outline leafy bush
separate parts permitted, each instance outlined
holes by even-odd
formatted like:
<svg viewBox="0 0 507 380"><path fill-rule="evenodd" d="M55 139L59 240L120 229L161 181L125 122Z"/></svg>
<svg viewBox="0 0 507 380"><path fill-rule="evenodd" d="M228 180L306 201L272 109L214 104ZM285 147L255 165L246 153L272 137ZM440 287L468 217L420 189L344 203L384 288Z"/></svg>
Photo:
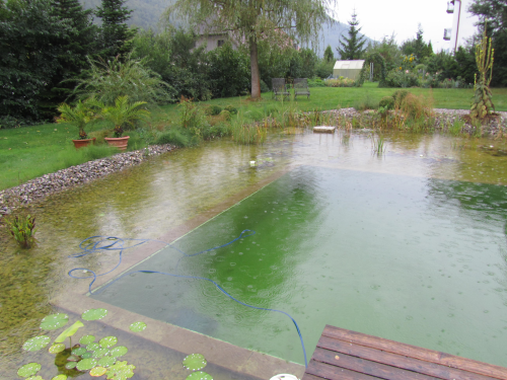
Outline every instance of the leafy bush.
<svg viewBox="0 0 507 380"><path fill-rule="evenodd" d="M236 115L238 112L237 108L233 107L235 106L229 105L224 108L224 110L228 111L232 115Z"/></svg>
<svg viewBox="0 0 507 380"><path fill-rule="evenodd" d="M321 78L317 77L313 78L315 79L309 79L308 82L308 86L311 87L325 87L326 85L326 84Z"/></svg>
<svg viewBox="0 0 507 380"><path fill-rule="evenodd" d="M329 87L354 87L355 85L355 80L341 77L337 79L329 79L325 81L325 85Z"/></svg>
<svg viewBox="0 0 507 380"><path fill-rule="evenodd" d="M375 102L371 97L369 93L367 93L364 98L360 101L355 103L353 106L357 111L362 111L370 109L377 109L379 105L379 103Z"/></svg>
<svg viewBox="0 0 507 380"><path fill-rule="evenodd" d="M213 97L231 97L244 94L248 91L250 83L249 57L242 51L233 49L231 43L227 42L221 47L211 51L206 55L207 67L206 65L208 80Z"/></svg>
<svg viewBox="0 0 507 380"><path fill-rule="evenodd" d="M396 69L389 72L386 78L386 87L400 87L404 88L408 87L419 86L419 79L417 75L412 72L407 70L403 71L403 70Z"/></svg>
<svg viewBox="0 0 507 380"><path fill-rule="evenodd" d="M261 93L263 93L270 92L271 90L267 84L262 80L260 82L261 89Z"/></svg>
<svg viewBox="0 0 507 380"><path fill-rule="evenodd" d="M83 99L94 97L99 101L107 105L112 105L117 98L121 96L128 96L131 102L145 101L149 104L162 104L174 101L174 97L175 91L172 86L162 80L159 74L156 73L146 65L146 59L135 60L130 55L121 60L118 56L112 61L105 61L100 59L97 61L89 60L91 68L85 74L83 78L75 80L79 82L74 91Z"/></svg>
<svg viewBox="0 0 507 380"><path fill-rule="evenodd" d="M208 115L214 116L218 115L222 112L222 108L220 106L214 105L209 105L205 110L205 114Z"/></svg>
<svg viewBox="0 0 507 380"><path fill-rule="evenodd" d="M395 100L393 96L386 96L382 98L379 103L379 108L381 107L387 110L391 110L394 109Z"/></svg>
<svg viewBox="0 0 507 380"><path fill-rule="evenodd" d="M398 90L394 92L392 96L394 98L395 104L394 103L395 108L400 108L403 101L408 94L410 94L410 92L406 90Z"/></svg>
<svg viewBox="0 0 507 380"><path fill-rule="evenodd" d="M166 144L170 144L181 147L186 147L190 146L191 142L191 137L188 132L186 132L183 130L175 128L171 128L168 132L161 134L157 140L156 139L156 143L161 145Z"/></svg>

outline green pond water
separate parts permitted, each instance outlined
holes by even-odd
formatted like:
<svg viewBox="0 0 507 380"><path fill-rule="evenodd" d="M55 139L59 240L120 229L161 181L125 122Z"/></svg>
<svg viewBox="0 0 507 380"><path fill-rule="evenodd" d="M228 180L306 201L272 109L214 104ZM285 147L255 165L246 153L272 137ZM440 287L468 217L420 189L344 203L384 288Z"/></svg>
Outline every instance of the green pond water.
<svg viewBox="0 0 507 380"><path fill-rule="evenodd" d="M25 253L10 242L3 243L2 252L0 307L0 367L13 379L18 367L39 356L22 352L20 348L25 340L38 334L39 319L54 311L48 300L77 282L67 276L68 270L78 266L104 272L116 265L117 255L98 255L77 261L68 258L83 239L95 235L153 239L279 171L288 173L177 241L174 245L189 254L231 241L247 228L257 233L216 251L178 261L178 273L212 278L238 299L256 306L279 309L291 314L300 325L309 358L325 323L492 363L507 366L507 272L506 209L507 159L505 146L496 141L399 134L384 135L388 152L380 155L372 153L372 141L367 131L351 134L275 136L264 146L239 146L227 141L210 142L198 148L181 150L156 158L144 164L46 200L37 210L39 246ZM180 280L160 275L136 274L122 278L96 297L110 303L157 319L174 323L246 347L301 363L303 355L293 323L284 315L242 307L221 294L211 283L195 280ZM138 366L139 379L174 374L176 364L168 364L164 350L156 346L130 351L128 360ZM134 269L174 270L181 254L168 247ZM48 377L56 375L50 363L45 368ZM217 370L216 378L234 378Z"/></svg>

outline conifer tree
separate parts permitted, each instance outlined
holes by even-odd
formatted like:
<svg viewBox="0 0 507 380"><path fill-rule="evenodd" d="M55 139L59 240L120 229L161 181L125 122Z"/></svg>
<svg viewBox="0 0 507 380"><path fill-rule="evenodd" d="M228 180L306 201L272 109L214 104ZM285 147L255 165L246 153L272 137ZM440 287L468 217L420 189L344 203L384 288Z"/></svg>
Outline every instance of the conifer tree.
<svg viewBox="0 0 507 380"><path fill-rule="evenodd" d="M346 42L340 41L341 47L336 48L342 60L356 60L362 58L365 50L363 47L366 41L364 36L359 37L359 33L362 28L356 28L359 24L355 10L354 9L352 16L352 20L348 22L350 26L348 33L349 37L342 37Z"/></svg>
<svg viewBox="0 0 507 380"><path fill-rule="evenodd" d="M324 55L324 60L329 63L330 62L334 61L334 55L332 49L330 45L329 44L325 50Z"/></svg>
<svg viewBox="0 0 507 380"><path fill-rule="evenodd" d="M97 27L92 24L92 10L84 10L79 0L51 0L51 14L59 20L69 27L69 33L64 35L59 36L60 53L58 56L59 65L57 70L52 78L48 78L48 84L45 91L41 95L41 104L45 109L48 116L54 115L55 110L58 105L67 99L75 85L70 79L79 76L82 70L88 67L86 56L95 54L95 42Z"/></svg>
<svg viewBox="0 0 507 380"><path fill-rule="evenodd" d="M124 55L131 50L132 40L136 33L134 29L129 29L126 22L131 16L132 10L129 10L127 7L123 6L126 0L102 0L102 6L97 8L96 15L102 19L102 48L100 55L106 58L112 58L118 55Z"/></svg>

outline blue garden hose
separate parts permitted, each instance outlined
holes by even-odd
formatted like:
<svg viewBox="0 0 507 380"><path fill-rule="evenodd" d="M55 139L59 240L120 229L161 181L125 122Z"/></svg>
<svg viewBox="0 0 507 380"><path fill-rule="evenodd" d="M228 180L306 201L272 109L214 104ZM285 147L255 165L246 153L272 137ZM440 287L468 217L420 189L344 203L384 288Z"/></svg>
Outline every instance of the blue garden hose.
<svg viewBox="0 0 507 380"><path fill-rule="evenodd" d="M168 243L159 240L145 239L124 239L116 237L98 236L92 236L82 241L79 245L81 252L68 257L72 258L80 258L92 253L103 251L119 251L119 260L115 267L105 273L97 274L92 270L85 268L76 268L69 270L68 275L73 278L80 279L93 278L89 285L89 294L98 294L123 277L130 274L138 273L161 274L181 278L196 279L208 281L212 283L224 294L239 304L255 309L281 313L289 317L294 324L298 333L304 356L305 367L308 365L306 352L301 332L297 323L291 315L283 311L275 309L259 307L247 304L233 297L215 281L209 278L171 273L151 270L139 270L125 273L106 285L99 291L92 291L92 286L98 277L109 274L119 267L122 261L123 250L133 248L147 242L161 242L170 247L176 250L185 257L192 257L217 249L225 247L235 242L240 239L254 235L255 231L244 229L238 237L225 244L211 248L192 254L188 254L176 247ZM73 272L80 270L91 274L91 276L81 277L73 275ZM138 242L128 247L123 246L127 242ZM93 239L100 239L94 243ZM177 268L179 264L179 259L176 267Z"/></svg>

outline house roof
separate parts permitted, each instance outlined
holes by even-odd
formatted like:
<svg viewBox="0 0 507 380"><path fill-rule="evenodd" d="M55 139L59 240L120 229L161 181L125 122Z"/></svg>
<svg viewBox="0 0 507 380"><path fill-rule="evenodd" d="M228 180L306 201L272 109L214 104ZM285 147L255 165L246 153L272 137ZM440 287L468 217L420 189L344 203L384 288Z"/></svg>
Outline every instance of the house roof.
<svg viewBox="0 0 507 380"><path fill-rule="evenodd" d="M334 66L334 69L362 69L365 60L337 60Z"/></svg>

